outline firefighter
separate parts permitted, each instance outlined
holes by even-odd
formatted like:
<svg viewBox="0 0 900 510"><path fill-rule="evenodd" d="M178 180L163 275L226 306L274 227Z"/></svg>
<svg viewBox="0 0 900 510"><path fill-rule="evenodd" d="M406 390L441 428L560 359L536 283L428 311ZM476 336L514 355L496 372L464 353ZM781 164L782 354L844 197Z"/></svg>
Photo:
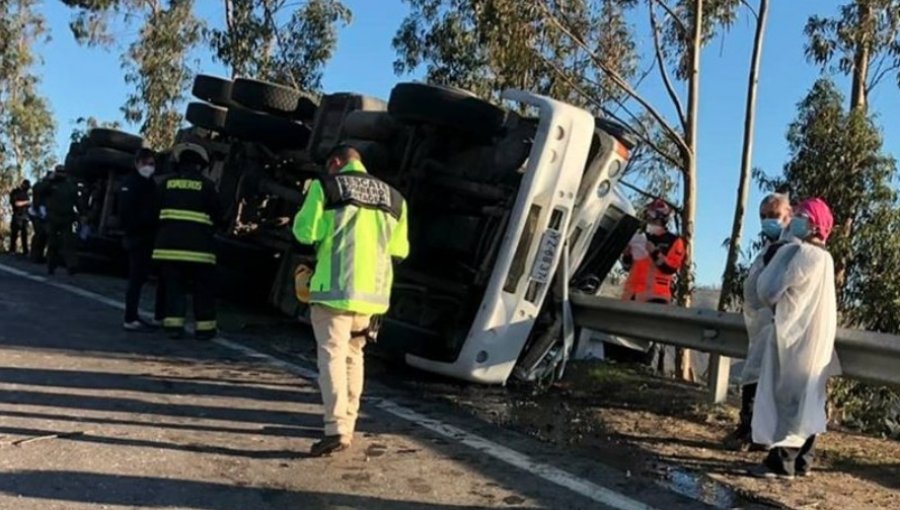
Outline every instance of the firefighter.
<svg viewBox="0 0 900 510"><path fill-rule="evenodd" d="M200 340L213 339L217 332L215 294L214 290L216 263L214 248L214 235L216 228L222 224L222 209L214 184L202 174L209 165L209 155L202 146L191 143L180 143L171 149L176 171L159 185L159 225L152 256L153 260L160 264L160 271L165 289L163 327L171 339L183 338L186 319L186 294L192 293L195 323L195 337Z"/></svg>
<svg viewBox="0 0 900 510"><path fill-rule="evenodd" d="M21 241L22 252L26 257L29 252L28 217L27 212L31 203L29 195L31 188L31 182L25 178L19 186L11 191L9 195L9 201L12 212L10 226L10 253L17 253L17 242Z"/></svg>
<svg viewBox="0 0 900 510"><path fill-rule="evenodd" d="M347 449L353 440L363 386L363 348L370 337L372 316L383 314L388 310L393 274L392 262L408 256L406 201L396 190L367 173L358 151L349 145L340 145L331 150L326 161L327 174L311 185L301 209L294 220L293 233L299 243L316 245L317 263L310 284L311 320L318 348L317 359L324 410L324 437L312 446L311 455L320 456Z"/></svg>
<svg viewBox="0 0 900 510"><path fill-rule="evenodd" d="M60 262L64 262L67 272L71 275L76 273L78 261L76 227L79 219L78 202L78 190L75 182L68 174L63 166L57 166L48 184L45 197L47 212L48 244L47 254L48 274L53 275Z"/></svg>

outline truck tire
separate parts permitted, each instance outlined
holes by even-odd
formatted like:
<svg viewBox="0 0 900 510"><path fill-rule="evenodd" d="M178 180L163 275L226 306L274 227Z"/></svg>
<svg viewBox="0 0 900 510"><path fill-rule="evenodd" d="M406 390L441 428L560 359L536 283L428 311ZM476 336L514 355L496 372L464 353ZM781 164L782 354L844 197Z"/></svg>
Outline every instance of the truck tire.
<svg viewBox="0 0 900 510"><path fill-rule="evenodd" d="M88 138L92 146L99 148L106 148L133 154L139 149L143 147L144 141L142 137L114 129L102 128L94 128L89 131Z"/></svg>
<svg viewBox="0 0 900 510"><path fill-rule="evenodd" d="M286 86L254 79L238 78L233 83L231 97L234 102L250 109L282 116L293 115L297 109L301 94L299 90Z"/></svg>
<svg viewBox="0 0 900 510"><path fill-rule="evenodd" d="M212 104L219 106L227 107L231 105L232 81L227 79L202 74L195 77L192 89L192 94L197 98Z"/></svg>
<svg viewBox="0 0 900 510"><path fill-rule="evenodd" d="M259 112L237 107L231 107L227 112L225 120L224 131L229 135L244 141L257 142L274 149L306 149L311 133L310 128L302 124L286 119Z"/></svg>
<svg viewBox="0 0 900 510"><path fill-rule="evenodd" d="M118 170L131 170L134 166L134 154L115 149L103 147L94 147L87 150L84 155L80 158L82 166L101 166L107 168L112 168Z"/></svg>
<svg viewBox="0 0 900 510"><path fill-rule="evenodd" d="M504 124L506 117L506 110L484 100L465 90L442 86L417 83L400 83L393 88L388 105L388 112L398 121L410 124L433 124L450 128L468 134L478 139L488 139L494 136Z"/></svg>
<svg viewBox="0 0 900 510"><path fill-rule="evenodd" d="M382 112L355 110L347 114L343 122L343 135L349 138L384 142L390 140L397 128L395 119L389 114Z"/></svg>
<svg viewBox="0 0 900 510"><path fill-rule="evenodd" d="M219 132L223 131L225 126L225 120L228 109L204 103L198 102L192 102L187 106L185 117L188 122L197 127Z"/></svg>
<svg viewBox="0 0 900 510"><path fill-rule="evenodd" d="M319 107L319 99L312 95L307 93L301 93L298 103L293 115L295 119L311 125L314 120Z"/></svg>

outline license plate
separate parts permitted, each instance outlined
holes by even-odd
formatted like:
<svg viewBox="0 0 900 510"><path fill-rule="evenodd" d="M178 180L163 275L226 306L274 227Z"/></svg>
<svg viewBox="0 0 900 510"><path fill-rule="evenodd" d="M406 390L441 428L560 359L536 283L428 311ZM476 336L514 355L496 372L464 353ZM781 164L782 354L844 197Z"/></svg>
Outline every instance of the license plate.
<svg viewBox="0 0 900 510"><path fill-rule="evenodd" d="M562 236L561 232L554 230L546 230L542 236L537 256L531 272L531 279L540 283L547 283L550 279L552 275L553 266L556 255L559 248L562 243Z"/></svg>

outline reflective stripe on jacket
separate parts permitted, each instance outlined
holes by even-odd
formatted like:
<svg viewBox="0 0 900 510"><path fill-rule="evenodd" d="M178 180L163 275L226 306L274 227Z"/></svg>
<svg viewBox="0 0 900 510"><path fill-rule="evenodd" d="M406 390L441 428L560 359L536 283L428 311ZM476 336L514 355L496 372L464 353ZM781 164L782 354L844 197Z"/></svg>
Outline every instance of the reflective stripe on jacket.
<svg viewBox="0 0 900 510"><path fill-rule="evenodd" d="M685 249L683 240L674 234L668 232L658 236L648 236L648 241L657 247L657 251L650 253L645 257L634 259L624 286L622 299L627 300L632 300L640 302L663 301L667 303L671 302L674 277L681 267L685 256Z"/></svg>
<svg viewBox="0 0 900 510"><path fill-rule="evenodd" d="M153 253L153 260L216 264L214 244L214 227L221 217L221 206L213 183L197 172L178 174L168 178L158 188L160 208L159 215L159 227Z"/></svg>
<svg viewBox="0 0 900 510"><path fill-rule="evenodd" d="M352 161L336 175L321 178L311 185L301 209L295 217L293 229L295 238L302 244L315 244L317 252L316 268L310 282L311 302L326 305L335 309L369 315L385 313L389 307L390 294L393 278L392 259L403 259L408 255L409 247L407 236L407 208L405 200L397 191L381 181L367 174L362 162Z"/></svg>

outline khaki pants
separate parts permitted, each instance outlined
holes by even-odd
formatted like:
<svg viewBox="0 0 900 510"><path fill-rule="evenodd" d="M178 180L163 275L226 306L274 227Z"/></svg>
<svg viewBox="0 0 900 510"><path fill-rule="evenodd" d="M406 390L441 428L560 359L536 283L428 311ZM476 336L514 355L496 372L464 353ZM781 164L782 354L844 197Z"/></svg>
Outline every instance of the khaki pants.
<svg viewBox="0 0 900 510"><path fill-rule="evenodd" d="M366 341L364 337L351 338L351 332L362 331L369 325L370 316L342 311L320 305L312 305L311 310L311 320L317 344L317 362L319 373L319 382L324 408L324 426L326 435L353 436L360 406L364 377L364 364L363 351Z"/></svg>

